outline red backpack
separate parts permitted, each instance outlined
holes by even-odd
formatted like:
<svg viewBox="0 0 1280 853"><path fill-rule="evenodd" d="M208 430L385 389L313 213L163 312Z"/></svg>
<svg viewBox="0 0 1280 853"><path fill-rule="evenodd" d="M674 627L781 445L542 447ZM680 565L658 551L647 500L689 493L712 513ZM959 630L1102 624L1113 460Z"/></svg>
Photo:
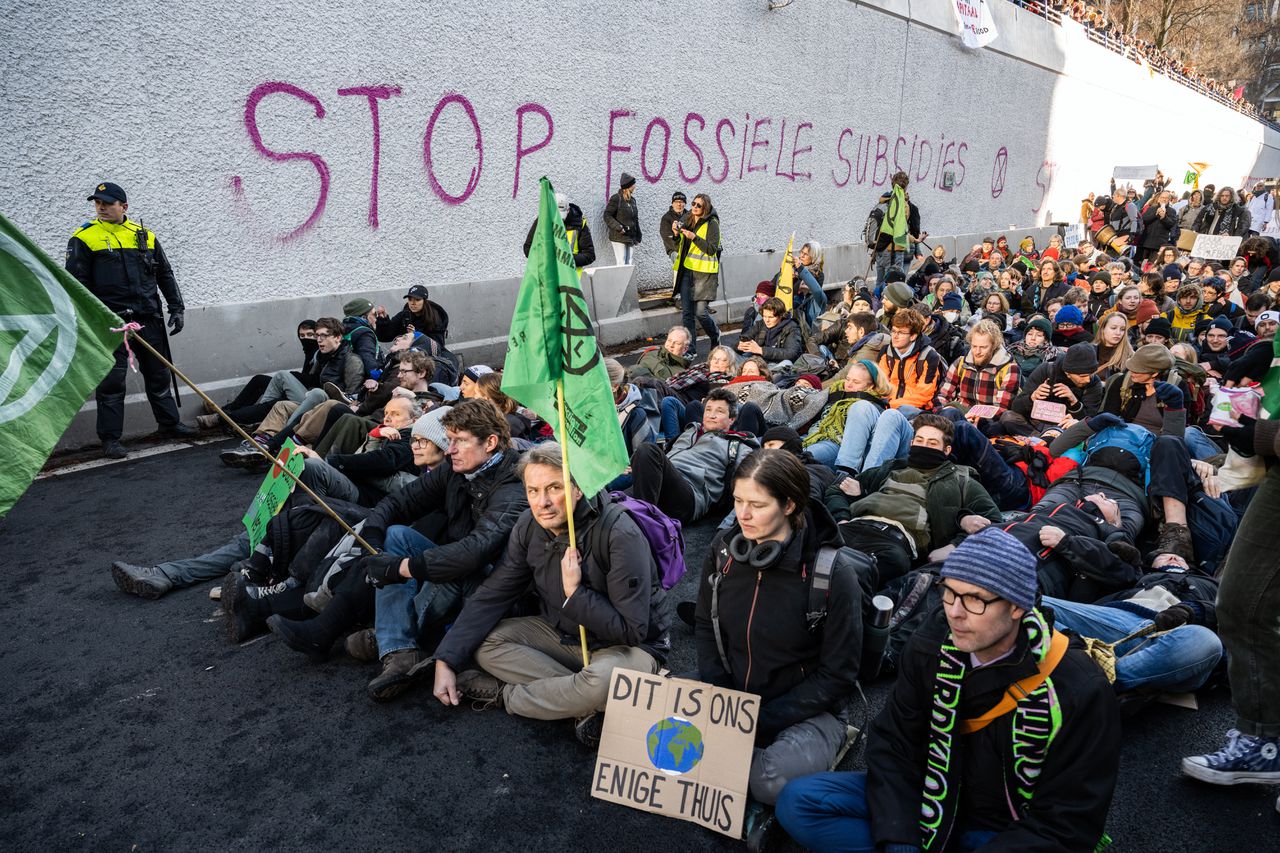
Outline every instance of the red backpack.
<svg viewBox="0 0 1280 853"><path fill-rule="evenodd" d="M1030 495L1030 502L1033 506L1041 499L1052 483L1078 467L1078 463L1067 457L1054 457L1050 454L1048 444L1037 438L1014 436L998 436L991 439L992 444L1006 462L1020 470L1026 478Z"/></svg>

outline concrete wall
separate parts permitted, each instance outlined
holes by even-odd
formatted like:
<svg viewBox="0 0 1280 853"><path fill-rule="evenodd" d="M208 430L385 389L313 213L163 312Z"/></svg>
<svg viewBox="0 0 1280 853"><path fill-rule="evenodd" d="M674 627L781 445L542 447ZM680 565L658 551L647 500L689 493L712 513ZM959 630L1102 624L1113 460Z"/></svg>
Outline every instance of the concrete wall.
<svg viewBox="0 0 1280 853"><path fill-rule="evenodd" d="M5 214L57 257L71 230L91 214L83 196L101 179L117 180L130 192L131 214L159 232L190 304L188 331L174 341L176 354L196 380L234 384L235 378L294 363L293 321L334 312L353 293L372 293L393 308L409 283L426 283L454 317L454 340L472 358L498 361L522 260L520 246L536 208L537 178L545 174L588 213L602 265L613 261L599 216L621 170L635 174L646 237L632 271L600 271L592 283L605 337L619 340L670 325L670 315L635 312L635 287L660 283L669 273L655 228L673 189L709 192L724 221L726 295L744 297L781 259L760 249L781 249L790 231L832 247L834 278L863 264L855 246L867 210L896 167L911 171L911 194L932 234L966 234L1073 219L1084 192L1103 190L1113 166L1157 162L1177 176L1191 160L1211 163L1206 180L1237 185L1245 175L1280 174L1280 135L1001 0L991 2L1001 38L982 52L961 47L949 5L943 2L803 0L771 13L763 0L639 5L554 8L497 0L476 9L412 2L168 6L135 27L133 7L110 2L90 9L63 1L12 9L1 24L7 52L0 90L7 118L0 184ZM67 440L86 437L80 419ZM131 415L130 429L151 425Z"/></svg>

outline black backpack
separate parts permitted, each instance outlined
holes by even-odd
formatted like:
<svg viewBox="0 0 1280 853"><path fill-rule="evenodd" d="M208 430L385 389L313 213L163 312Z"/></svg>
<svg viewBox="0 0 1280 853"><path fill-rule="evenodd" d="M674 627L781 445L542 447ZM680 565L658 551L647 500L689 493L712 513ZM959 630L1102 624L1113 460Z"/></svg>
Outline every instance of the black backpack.
<svg viewBox="0 0 1280 853"><path fill-rule="evenodd" d="M877 241L886 211L885 205L877 204L870 212L865 223L862 235L865 245L870 249L874 247Z"/></svg>

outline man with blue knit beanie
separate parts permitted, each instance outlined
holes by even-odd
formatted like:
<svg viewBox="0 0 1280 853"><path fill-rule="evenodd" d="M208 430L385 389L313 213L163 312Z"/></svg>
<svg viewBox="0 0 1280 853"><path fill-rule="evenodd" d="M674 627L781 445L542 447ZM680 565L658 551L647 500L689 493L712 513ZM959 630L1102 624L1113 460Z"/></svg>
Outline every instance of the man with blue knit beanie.
<svg viewBox="0 0 1280 853"><path fill-rule="evenodd" d="M1017 539L993 525L965 539L944 561L939 582L943 605L907 643L891 698L871 726L867 749L867 772L822 773L794 780L785 787L777 803L777 818L797 842L812 850L899 853L1052 849L1090 851L1109 844L1103 829L1119 769L1120 715L1110 684L1079 642L1054 630L1049 616L1037 609L1036 558Z"/></svg>

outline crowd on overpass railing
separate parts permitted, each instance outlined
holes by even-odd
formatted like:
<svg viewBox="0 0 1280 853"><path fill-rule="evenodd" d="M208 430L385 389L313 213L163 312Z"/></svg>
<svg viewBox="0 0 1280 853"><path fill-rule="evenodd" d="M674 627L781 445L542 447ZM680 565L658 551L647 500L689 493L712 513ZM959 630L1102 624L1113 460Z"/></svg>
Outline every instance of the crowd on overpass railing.
<svg viewBox="0 0 1280 853"><path fill-rule="evenodd" d="M1154 43L1125 32L1118 23L1108 18L1102 8L1077 0L1009 0L1017 5L1054 23L1061 24L1064 15L1082 25L1089 39L1155 72L1160 73L1235 110L1279 129L1280 125L1264 116L1257 106L1243 99L1243 86L1233 90L1229 85L1210 78L1197 71L1194 64L1183 60L1168 51L1159 49Z"/></svg>
<svg viewBox="0 0 1280 853"><path fill-rule="evenodd" d="M1209 784L1280 783L1280 553L1271 541L1280 506L1276 334L1280 321L1280 224L1271 193L1250 213L1230 188L1180 206L1159 182L1093 199L1085 241L986 238L956 256L929 244L905 173L898 172L867 218L871 280L828 281L821 244L806 239L757 290L736 341L709 320L701 358L697 324L717 290L721 242L736 218L703 194L673 193L669 210L643 209L629 174L605 211L614 258L626 262L647 217L665 238L686 318L632 365L604 360L630 465L602 491L586 495L565 480L551 427L504 393L499 369L465 364L447 349L449 313L416 281L397 312L358 297L297 328L302 367L254 377L224 409L253 438L220 455L231 468L265 469L291 438L305 460L300 479L358 531L369 550L297 490L255 543L236 515L221 548L152 565L112 564L119 589L148 599L216 579L231 642L272 631L287 648L319 661L340 650L372 667L368 697L384 703L426 684L440 704L571 723L582 744L598 747L614 669L660 673L677 645L692 650L693 678L760 698L744 831L754 850L777 824L811 850L1102 849L1123 746L1120 721L1164 694L1229 683L1239 720L1219 749L1183 759L1181 772ZM847 721L860 684L893 678L892 694L869 728L864 770L834 772L857 734ZM558 198L571 249L556 255L580 266L595 254L583 210ZM1193 256L1180 230L1239 241L1239 256L1221 261ZM711 547L686 550L680 525L704 525ZM688 566L699 580L676 589Z"/></svg>

